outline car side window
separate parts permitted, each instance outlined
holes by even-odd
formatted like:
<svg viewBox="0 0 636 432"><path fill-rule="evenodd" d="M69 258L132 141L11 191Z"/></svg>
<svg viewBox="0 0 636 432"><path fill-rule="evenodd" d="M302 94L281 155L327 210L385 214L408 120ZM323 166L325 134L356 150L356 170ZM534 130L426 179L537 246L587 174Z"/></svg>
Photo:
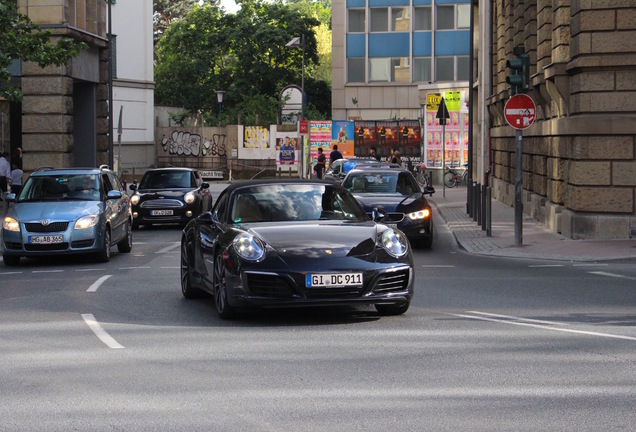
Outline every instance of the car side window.
<svg viewBox="0 0 636 432"><path fill-rule="evenodd" d="M224 221L226 212L227 212L228 194L223 194L217 201L214 207L213 214L214 218L220 221Z"/></svg>
<svg viewBox="0 0 636 432"><path fill-rule="evenodd" d="M113 173L109 173L109 177L114 187L114 189L116 189L123 193L125 192L124 188L118 176Z"/></svg>
<svg viewBox="0 0 636 432"><path fill-rule="evenodd" d="M197 172L193 172L192 175L193 179L193 183L194 187L198 187L201 185L202 181L202 179L199 173Z"/></svg>
<svg viewBox="0 0 636 432"><path fill-rule="evenodd" d="M103 193L107 195L110 190L113 190L113 186L107 174L102 174L102 185Z"/></svg>

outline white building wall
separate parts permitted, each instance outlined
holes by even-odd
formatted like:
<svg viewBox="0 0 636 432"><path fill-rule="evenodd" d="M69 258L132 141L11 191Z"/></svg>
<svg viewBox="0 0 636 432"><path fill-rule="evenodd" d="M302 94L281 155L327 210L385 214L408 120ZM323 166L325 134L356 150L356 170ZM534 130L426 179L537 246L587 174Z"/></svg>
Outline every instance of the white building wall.
<svg viewBox="0 0 636 432"><path fill-rule="evenodd" d="M154 82L153 59L153 0L124 0L112 5L112 29L117 38L116 59L117 70L116 77L113 81L113 136L115 160L121 155L121 168L123 172L138 172L155 165L154 134ZM120 146L117 131L121 106L123 106L121 144Z"/></svg>

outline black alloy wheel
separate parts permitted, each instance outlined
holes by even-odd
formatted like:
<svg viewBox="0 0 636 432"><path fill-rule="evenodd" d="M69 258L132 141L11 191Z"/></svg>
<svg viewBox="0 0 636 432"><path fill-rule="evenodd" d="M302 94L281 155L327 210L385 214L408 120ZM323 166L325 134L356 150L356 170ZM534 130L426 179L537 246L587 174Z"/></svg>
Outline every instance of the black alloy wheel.
<svg viewBox="0 0 636 432"><path fill-rule="evenodd" d="M125 228L126 233L125 237L117 244L118 250L119 252L123 253L127 253L131 252L132 248L132 230L130 221L127 221L126 224L126 230Z"/></svg>
<svg viewBox="0 0 636 432"><path fill-rule="evenodd" d="M222 252L220 251L216 254L214 263L213 286L215 305L220 318L225 319L231 319L236 316L236 312L234 308L228 304L227 298L226 269Z"/></svg>
<svg viewBox="0 0 636 432"><path fill-rule="evenodd" d="M111 236L110 229L107 227L104 233L104 241L103 245L102 250L97 253L97 260L100 262L109 262L111 254L110 248L111 250Z"/></svg>
<svg viewBox="0 0 636 432"><path fill-rule="evenodd" d="M190 270L189 263L189 258L187 245L184 238L182 239L181 246L181 252L180 277L182 294L186 299L190 299L200 297L200 292L192 287Z"/></svg>

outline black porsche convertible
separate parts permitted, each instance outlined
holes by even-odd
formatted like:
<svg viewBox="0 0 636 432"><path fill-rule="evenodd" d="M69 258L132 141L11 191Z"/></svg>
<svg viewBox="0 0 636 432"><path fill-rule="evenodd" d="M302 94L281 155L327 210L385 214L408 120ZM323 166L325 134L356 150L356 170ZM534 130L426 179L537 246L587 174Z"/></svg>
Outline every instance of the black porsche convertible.
<svg viewBox="0 0 636 432"><path fill-rule="evenodd" d="M372 304L381 315L400 315L408 310L413 294L414 278L413 259L408 240L401 231L371 219L352 195L343 187L325 180L250 180L232 183L221 194L212 209L189 222L183 230L181 245L181 290L188 299L205 293L213 295L218 315L224 319L234 318L241 309L253 307L288 307ZM383 215L374 215L379 221Z"/></svg>

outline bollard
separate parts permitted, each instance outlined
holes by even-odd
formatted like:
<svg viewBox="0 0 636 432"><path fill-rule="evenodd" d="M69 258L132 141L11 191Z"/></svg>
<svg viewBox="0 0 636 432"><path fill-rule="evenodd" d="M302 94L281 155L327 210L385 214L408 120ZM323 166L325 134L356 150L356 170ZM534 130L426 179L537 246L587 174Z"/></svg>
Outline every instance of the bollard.
<svg viewBox="0 0 636 432"><path fill-rule="evenodd" d="M486 218L487 222L486 229L486 233L487 237L491 237L492 235L492 207L491 194L492 190L490 186L488 186L486 192L487 197L486 202L486 210L487 216Z"/></svg>
<svg viewBox="0 0 636 432"><path fill-rule="evenodd" d="M487 194L487 187L486 185L482 185L481 192L482 197L481 204L481 215L482 213L481 222L481 227L484 232L486 230L487 220L486 206L487 200L486 198Z"/></svg>
<svg viewBox="0 0 636 432"><path fill-rule="evenodd" d="M477 221L477 206L478 200L477 191L477 182L473 182L472 187L472 197L473 195L472 204L473 209L472 216L473 221Z"/></svg>

